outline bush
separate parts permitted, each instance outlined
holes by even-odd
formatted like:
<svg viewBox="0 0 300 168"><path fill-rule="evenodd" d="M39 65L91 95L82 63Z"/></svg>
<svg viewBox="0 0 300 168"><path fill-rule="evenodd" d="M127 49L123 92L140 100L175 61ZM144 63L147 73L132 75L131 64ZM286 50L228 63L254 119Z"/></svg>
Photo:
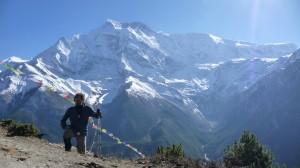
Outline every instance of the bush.
<svg viewBox="0 0 300 168"><path fill-rule="evenodd" d="M150 158L151 167L170 167L199 168L224 168L223 164L215 162L208 161L202 158L198 158L198 159L193 158L185 157L185 153L181 144L178 145L174 144L172 146L165 148L162 146L158 146L157 149L157 155L153 157Z"/></svg>
<svg viewBox="0 0 300 168"><path fill-rule="evenodd" d="M20 136L31 137L29 136L35 137L39 137L39 129L35 126L31 124L22 124L16 123L12 120L2 120L0 125L3 127L7 128L8 134L10 136Z"/></svg>
<svg viewBox="0 0 300 168"><path fill-rule="evenodd" d="M242 167L246 166L249 167L261 167L268 168L272 166L272 163L273 157L270 151L260 144L257 138L252 134L248 131L244 131L244 132L239 142L235 141L233 146L232 148L226 147L228 148L224 150L224 155L223 160L226 167L233 167L237 166Z"/></svg>
<svg viewBox="0 0 300 168"><path fill-rule="evenodd" d="M280 164L279 163L275 163L274 168L283 168L287 168L286 164L282 164L282 167L280 167Z"/></svg>
<svg viewBox="0 0 300 168"><path fill-rule="evenodd" d="M8 128L14 125L15 124L13 120L9 119L7 120L2 120L0 124L2 127Z"/></svg>
<svg viewBox="0 0 300 168"><path fill-rule="evenodd" d="M177 144L173 144L172 147L167 147L165 152L163 146L160 147L159 145L157 149L157 154L162 156L171 157L169 156L178 157L185 157L185 153L183 149L182 144L176 145Z"/></svg>

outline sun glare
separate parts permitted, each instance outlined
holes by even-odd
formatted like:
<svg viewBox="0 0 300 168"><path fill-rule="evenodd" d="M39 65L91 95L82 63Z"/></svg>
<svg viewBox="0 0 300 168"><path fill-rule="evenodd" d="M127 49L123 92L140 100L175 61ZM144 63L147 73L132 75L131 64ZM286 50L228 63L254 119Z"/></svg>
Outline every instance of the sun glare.
<svg viewBox="0 0 300 168"><path fill-rule="evenodd" d="M251 17L251 41L255 41L256 30L257 28L258 15L259 9L258 11L259 5L259 1L261 0L253 0L252 8Z"/></svg>

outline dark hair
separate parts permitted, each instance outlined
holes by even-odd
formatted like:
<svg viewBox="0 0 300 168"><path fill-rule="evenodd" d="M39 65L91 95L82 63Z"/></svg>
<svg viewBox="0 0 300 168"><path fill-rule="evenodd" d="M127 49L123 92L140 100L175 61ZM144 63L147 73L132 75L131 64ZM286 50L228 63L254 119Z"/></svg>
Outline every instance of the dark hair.
<svg viewBox="0 0 300 168"><path fill-rule="evenodd" d="M82 93L76 93L76 95L74 97L75 100L75 97L80 97L83 101L85 99L85 95Z"/></svg>

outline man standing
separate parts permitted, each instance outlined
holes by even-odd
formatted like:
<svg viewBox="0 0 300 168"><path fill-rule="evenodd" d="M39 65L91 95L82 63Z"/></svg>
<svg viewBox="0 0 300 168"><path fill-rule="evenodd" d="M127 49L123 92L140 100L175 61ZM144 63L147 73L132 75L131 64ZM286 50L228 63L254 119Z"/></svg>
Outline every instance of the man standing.
<svg viewBox="0 0 300 168"><path fill-rule="evenodd" d="M78 153L83 154L87 153L86 152L86 141L87 129L88 119L89 117L102 118L102 114L99 109L97 109L97 113L92 110L89 106L85 106L84 101L84 94L80 93L77 93L74 98L75 106L69 108L61 120L61 127L65 130L63 136L64 141L65 145L65 151L71 151L72 144L71 143L71 139L72 137L76 137ZM69 118L70 120L71 125L67 125L66 122Z"/></svg>

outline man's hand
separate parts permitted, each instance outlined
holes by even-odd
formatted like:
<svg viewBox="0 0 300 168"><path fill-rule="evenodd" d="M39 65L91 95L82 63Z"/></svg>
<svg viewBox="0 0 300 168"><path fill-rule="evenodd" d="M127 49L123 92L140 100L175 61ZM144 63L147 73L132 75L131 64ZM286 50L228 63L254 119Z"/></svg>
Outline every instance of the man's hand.
<svg viewBox="0 0 300 168"><path fill-rule="evenodd" d="M99 118L102 118L102 113L99 108L98 110L97 108L97 116L98 114Z"/></svg>
<svg viewBox="0 0 300 168"><path fill-rule="evenodd" d="M68 125L63 129L65 130L70 129L70 126Z"/></svg>

